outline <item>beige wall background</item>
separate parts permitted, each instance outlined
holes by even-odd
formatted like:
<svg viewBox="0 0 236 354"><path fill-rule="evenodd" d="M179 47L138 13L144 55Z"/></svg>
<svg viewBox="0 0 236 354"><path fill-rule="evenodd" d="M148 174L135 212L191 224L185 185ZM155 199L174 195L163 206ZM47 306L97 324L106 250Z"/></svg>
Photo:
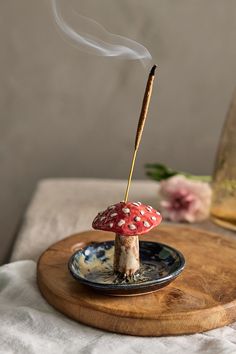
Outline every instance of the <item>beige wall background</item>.
<svg viewBox="0 0 236 354"><path fill-rule="evenodd" d="M9 0L0 2L0 41L1 45L0 68L0 260L5 260L19 222L38 180L47 177L90 177L125 178L128 172L135 128L138 117L147 74L139 62L127 61L91 56L78 50L61 38L53 22L49 0ZM136 179L145 177L143 163L159 161L176 168L196 173L210 174L222 125L236 82L235 66L236 60L236 2L232 0L118 0L105 0L93 1L78 0L81 14L93 18L104 25L109 31L129 37L141 43L148 48L159 68L149 116L137 162L135 173Z"/></svg>

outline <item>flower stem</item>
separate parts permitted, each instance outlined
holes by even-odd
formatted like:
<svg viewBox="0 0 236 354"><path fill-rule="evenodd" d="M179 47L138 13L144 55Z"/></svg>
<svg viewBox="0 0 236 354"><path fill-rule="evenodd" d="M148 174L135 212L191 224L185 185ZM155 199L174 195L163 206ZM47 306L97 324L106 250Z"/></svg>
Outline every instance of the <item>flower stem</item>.
<svg viewBox="0 0 236 354"><path fill-rule="evenodd" d="M188 173L180 172L177 174L182 175L183 175L187 178L193 180L205 182L210 183L212 180L211 176L203 175L193 175Z"/></svg>

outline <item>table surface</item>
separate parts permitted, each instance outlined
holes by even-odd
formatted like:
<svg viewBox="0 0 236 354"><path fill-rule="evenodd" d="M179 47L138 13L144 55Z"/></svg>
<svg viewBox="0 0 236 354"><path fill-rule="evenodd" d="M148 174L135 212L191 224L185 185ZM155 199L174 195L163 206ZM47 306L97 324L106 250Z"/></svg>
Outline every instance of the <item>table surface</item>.
<svg viewBox="0 0 236 354"><path fill-rule="evenodd" d="M104 210L107 206L117 202L123 199L125 189L127 181L121 180L89 179L47 179L41 181L38 185L32 200L26 212L23 224L14 246L11 261L26 259L37 260L41 253L53 243L62 239L72 234L91 229L91 224L98 211ZM157 207L157 199L158 183L150 181L134 180L132 183L130 193L130 200L139 201ZM209 220L198 224L191 224L191 227L199 228L235 237L235 233L217 226Z"/></svg>
<svg viewBox="0 0 236 354"><path fill-rule="evenodd" d="M38 185L36 191L25 215L24 222L15 244L12 255L11 261L16 261L26 259L37 260L41 253L53 243L69 235L83 231L91 228L91 223L97 212L104 209L109 205L122 200L125 188L125 181L117 180L85 179L50 179L42 180ZM154 338L153 346L161 353L167 353L165 345L170 345L174 353L181 349L183 353L188 353L194 342L195 349L190 351L193 353L232 353L236 352L236 324L202 334L197 334L189 336ZM158 184L151 181L133 181L130 193L130 200L139 201L150 204L154 207L157 205L157 196ZM192 226L210 230L235 237L235 233L223 229L208 221ZM135 354L137 352L131 350L134 336L130 338L125 349ZM111 335L99 330L105 341L109 337L116 341L116 335ZM85 326L79 324L75 324L79 332L83 331ZM146 341L141 339L138 353L142 351L142 344ZM91 339L90 329L87 329L88 335ZM210 335L212 341L208 341ZM205 352L203 348L207 349Z"/></svg>

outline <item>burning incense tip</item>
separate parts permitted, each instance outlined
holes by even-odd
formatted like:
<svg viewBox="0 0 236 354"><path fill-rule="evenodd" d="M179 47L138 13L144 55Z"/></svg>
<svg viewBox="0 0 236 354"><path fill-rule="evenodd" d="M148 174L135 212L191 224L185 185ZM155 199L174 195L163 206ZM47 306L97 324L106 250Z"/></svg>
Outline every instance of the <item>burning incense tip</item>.
<svg viewBox="0 0 236 354"><path fill-rule="evenodd" d="M150 72L150 75L154 76L155 75L155 71L157 67L157 65L153 65L153 66Z"/></svg>

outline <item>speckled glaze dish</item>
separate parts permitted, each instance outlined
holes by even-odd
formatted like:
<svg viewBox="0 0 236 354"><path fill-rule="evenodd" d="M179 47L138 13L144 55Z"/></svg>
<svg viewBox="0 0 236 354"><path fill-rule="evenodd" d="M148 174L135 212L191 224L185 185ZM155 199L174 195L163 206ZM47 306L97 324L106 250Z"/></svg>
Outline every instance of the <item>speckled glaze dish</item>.
<svg viewBox="0 0 236 354"><path fill-rule="evenodd" d="M92 243L73 254L68 263L69 269L73 277L81 283L101 292L115 296L132 296L153 292L167 285L172 281L183 271L185 264L185 260L182 254L175 249L167 245L156 242L140 241L140 252L141 266L139 271L132 280L127 280L121 279L113 273L113 265L114 241L108 241L99 243Z"/></svg>

